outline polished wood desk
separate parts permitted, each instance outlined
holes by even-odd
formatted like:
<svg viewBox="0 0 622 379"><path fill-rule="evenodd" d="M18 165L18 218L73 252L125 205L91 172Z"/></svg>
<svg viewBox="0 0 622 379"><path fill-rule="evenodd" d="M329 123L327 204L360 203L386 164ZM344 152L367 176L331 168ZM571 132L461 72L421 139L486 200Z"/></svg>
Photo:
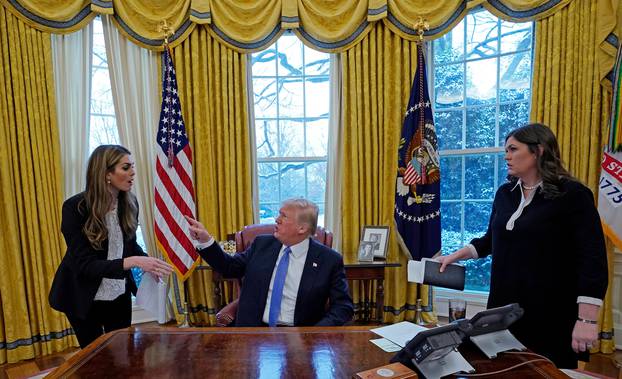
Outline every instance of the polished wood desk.
<svg viewBox="0 0 622 379"><path fill-rule="evenodd" d="M364 293L367 294L369 288L376 280L376 299L375 303L376 313L376 317L372 320L372 312L371 299L364 296L360 299L362 307L358 312L361 321L368 322L372 321L378 324L382 324L382 319L384 304L384 286L385 268L390 267L400 267L401 263L388 263L384 261L376 261L372 262L344 263L347 281L357 280L363 281ZM234 300L239 296L236 284L239 279L225 279L217 272L213 270L212 276L214 284L214 300L219 310L229 302ZM206 264L198 265L197 270L211 270L210 266ZM352 295L352 287L350 286L350 295Z"/></svg>
<svg viewBox="0 0 622 379"><path fill-rule="evenodd" d="M103 335L84 349L78 352L45 378L224 378L228 379L249 378L349 378L355 373L388 364L394 354L384 352L368 340L379 337L369 331L369 326L352 326L348 327L238 328L190 328L182 329L174 327L132 328L124 329ZM551 379L568 378L551 363L541 360L529 353L502 353L494 360L488 359L471 344L463 343L459 349L482 378L547 378ZM480 374L498 372L492 375Z"/></svg>
<svg viewBox="0 0 622 379"><path fill-rule="evenodd" d="M378 336L368 331L368 327L286 328L193 328L181 329L172 327L137 330L133 328L119 330L102 336L90 345L73 356L45 378L225 378L229 379L248 378L349 378L357 372L387 364L394 354L384 352L368 340Z"/></svg>

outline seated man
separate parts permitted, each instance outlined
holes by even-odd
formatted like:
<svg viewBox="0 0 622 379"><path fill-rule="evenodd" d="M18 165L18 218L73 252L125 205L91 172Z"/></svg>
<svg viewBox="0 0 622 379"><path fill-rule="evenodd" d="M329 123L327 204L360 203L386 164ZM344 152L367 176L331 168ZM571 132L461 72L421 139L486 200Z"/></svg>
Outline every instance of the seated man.
<svg viewBox="0 0 622 379"><path fill-rule="evenodd" d="M353 313L353 303L349 295L342 257L339 253L315 241L311 237L317 228L318 206L306 199L291 199L283 202L277 218L274 235L257 236L249 248L244 252L231 256L223 252L201 223L191 218L186 217L190 225L190 236L198 241L197 250L213 269L221 273L224 277L239 278L244 277L235 324L237 326L340 326L352 319Z"/></svg>

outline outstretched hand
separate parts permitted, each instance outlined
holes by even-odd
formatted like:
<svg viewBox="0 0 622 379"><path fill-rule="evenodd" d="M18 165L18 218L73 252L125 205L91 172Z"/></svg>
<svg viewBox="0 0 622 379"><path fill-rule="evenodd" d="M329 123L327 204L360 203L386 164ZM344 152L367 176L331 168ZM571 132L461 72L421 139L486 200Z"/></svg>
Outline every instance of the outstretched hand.
<svg viewBox="0 0 622 379"><path fill-rule="evenodd" d="M210 240L212 237L205 228L203 224L189 216L185 216L185 217L189 224L190 237L196 240L201 243L204 243Z"/></svg>
<svg viewBox="0 0 622 379"><path fill-rule="evenodd" d="M168 276L173 271L173 267L168 263L157 258L145 256L133 256L125 259L130 267L137 267L144 271L144 272L148 272L160 278Z"/></svg>

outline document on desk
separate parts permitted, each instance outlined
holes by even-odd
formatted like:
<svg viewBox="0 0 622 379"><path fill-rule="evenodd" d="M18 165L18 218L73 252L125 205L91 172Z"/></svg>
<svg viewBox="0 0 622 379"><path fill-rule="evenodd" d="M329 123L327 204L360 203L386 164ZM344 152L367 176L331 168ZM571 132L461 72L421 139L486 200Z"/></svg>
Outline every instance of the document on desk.
<svg viewBox="0 0 622 379"><path fill-rule="evenodd" d="M372 332L382 337L387 339L401 347L405 347L408 342L417 334L422 331L429 329L415 324L407 321L403 321L398 323L382 327L371 329Z"/></svg>
<svg viewBox="0 0 622 379"><path fill-rule="evenodd" d="M403 348L402 347L385 338L380 338L376 339L372 339L369 341L381 348L383 351L388 352L395 352L399 351Z"/></svg>

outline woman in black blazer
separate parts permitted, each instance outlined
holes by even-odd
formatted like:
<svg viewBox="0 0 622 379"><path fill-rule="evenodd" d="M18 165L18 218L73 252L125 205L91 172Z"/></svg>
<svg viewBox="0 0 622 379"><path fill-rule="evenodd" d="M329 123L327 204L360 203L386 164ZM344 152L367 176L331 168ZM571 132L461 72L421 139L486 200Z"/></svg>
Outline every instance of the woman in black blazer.
<svg viewBox="0 0 622 379"><path fill-rule="evenodd" d="M134 164L130 151L120 145L101 145L95 149L89 158L86 181L86 190L66 200L63 205L61 230L67 245L67 251L56 273L49 296L49 301L52 308L65 313L78 339L79 344L83 348L105 332L131 326L131 293L136 293L137 288L130 270L134 266L158 276L169 275L173 267L159 259L147 256L136 242L136 231L138 223L138 206L135 196L130 192L135 174Z"/></svg>

